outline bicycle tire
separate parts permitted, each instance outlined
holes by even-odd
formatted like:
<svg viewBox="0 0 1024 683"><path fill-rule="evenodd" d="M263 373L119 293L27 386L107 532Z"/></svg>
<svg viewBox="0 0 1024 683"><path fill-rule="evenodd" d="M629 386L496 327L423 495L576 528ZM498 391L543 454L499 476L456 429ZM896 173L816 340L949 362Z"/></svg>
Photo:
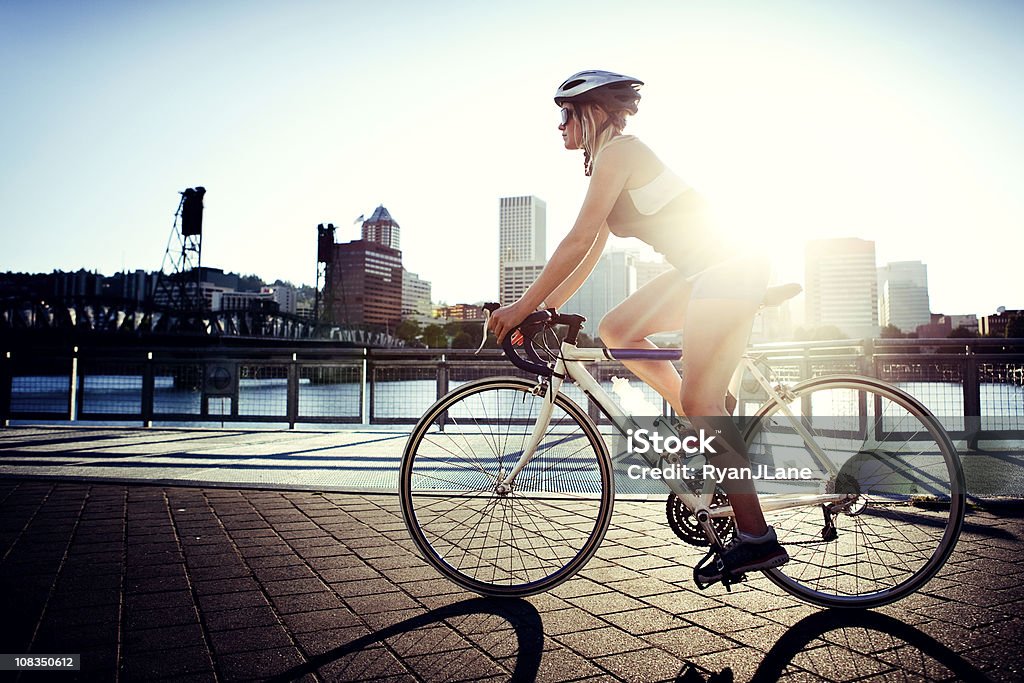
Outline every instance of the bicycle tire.
<svg viewBox="0 0 1024 683"><path fill-rule="evenodd" d="M825 486L856 496L856 501L843 511L829 511L819 504L765 513L792 558L783 566L762 572L776 585L806 602L825 607L871 608L891 603L915 592L937 573L952 552L963 524L965 508L964 474L955 448L939 422L919 401L900 389L877 379L852 376L827 376L806 381L793 388L786 405L814 437L817 444L840 469ZM746 434L751 459L798 462L808 449L776 402L769 402L758 411ZM828 516L835 525L835 539L825 527Z"/></svg>
<svg viewBox="0 0 1024 683"><path fill-rule="evenodd" d="M399 482L402 515L412 540L426 561L455 584L482 595L520 597L546 591L571 577L594 555L608 528L615 499L610 457L603 439L586 412L564 395L557 395L550 424L531 462L517 475L512 492L500 496L495 485L515 465L535 423L538 408L547 398L533 393L537 384L516 377L482 379L457 388L437 401L416 424L403 453Z"/></svg>

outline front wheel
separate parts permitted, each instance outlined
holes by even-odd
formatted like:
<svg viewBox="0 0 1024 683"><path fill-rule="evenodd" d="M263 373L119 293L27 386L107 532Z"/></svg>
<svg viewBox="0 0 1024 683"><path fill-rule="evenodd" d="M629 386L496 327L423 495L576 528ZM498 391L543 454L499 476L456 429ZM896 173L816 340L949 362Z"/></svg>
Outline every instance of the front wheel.
<svg viewBox="0 0 1024 683"><path fill-rule="evenodd" d="M765 514L792 558L786 565L764 572L768 578L791 594L819 606L869 608L890 603L916 591L942 567L955 545L963 523L965 500L964 476L956 450L936 418L914 398L896 387L865 377L822 377L794 386L786 404L796 420L787 416L776 401L763 406L747 430L750 460L780 467L806 467L820 474L818 493L842 494L842 500L829 504L786 508ZM810 435L818 450L809 446L804 435ZM768 510L767 495L761 501ZM820 462L822 454L829 465Z"/></svg>
<svg viewBox="0 0 1024 683"><path fill-rule="evenodd" d="M467 589L489 596L526 596L550 589L575 574L596 552L610 523L614 494L610 459L604 441L585 412L565 396L557 395L550 421L532 459L509 487L501 485L527 445L545 398L534 391L536 384L515 378L492 378L463 385L440 399L424 415L413 430L404 452L399 481L402 514L412 539L424 558L450 580Z"/></svg>

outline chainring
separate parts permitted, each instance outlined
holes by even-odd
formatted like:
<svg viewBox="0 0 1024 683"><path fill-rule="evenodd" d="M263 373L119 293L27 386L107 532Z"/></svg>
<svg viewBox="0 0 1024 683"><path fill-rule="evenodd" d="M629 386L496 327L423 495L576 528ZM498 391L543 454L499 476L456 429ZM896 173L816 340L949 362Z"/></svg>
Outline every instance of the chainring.
<svg viewBox="0 0 1024 683"><path fill-rule="evenodd" d="M668 523L678 538L691 545L698 547L708 547L710 543L695 516L682 502L675 494L669 494L666 505L666 512ZM731 517L712 518L711 523L718 538L723 542L733 533L734 523ZM728 500L726 495L721 488L716 488L709 507L713 508L726 504Z"/></svg>

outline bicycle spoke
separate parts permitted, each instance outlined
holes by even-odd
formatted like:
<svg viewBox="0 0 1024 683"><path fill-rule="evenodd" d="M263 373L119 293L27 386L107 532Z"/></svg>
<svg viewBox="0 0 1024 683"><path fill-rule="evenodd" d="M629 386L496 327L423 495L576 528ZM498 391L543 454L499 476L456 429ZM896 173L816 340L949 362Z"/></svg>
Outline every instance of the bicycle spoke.
<svg viewBox="0 0 1024 683"><path fill-rule="evenodd" d="M602 441L578 407L572 413L560 398L533 455L506 491L496 486L523 456L545 398L532 393L533 386L524 381L485 381L456 390L451 401L441 404L414 429L402 466L403 511L414 540L433 565L461 585L486 594L530 594L560 582L577 570L591 556L606 528L610 512L611 473ZM444 414L446 418L444 437L434 434L430 424Z"/></svg>
<svg viewBox="0 0 1024 683"><path fill-rule="evenodd" d="M835 527L835 538L822 538L825 524L821 507L774 512L769 521L790 550L791 562L767 573L776 583L799 596L821 605L877 605L900 598L932 575L947 557L962 519L962 501L953 495L962 492L961 474L951 446L928 415L896 390L857 380L824 378L807 384L790 407L820 449L838 466L837 490L858 495L852 515L840 509L831 514ZM810 451L786 416L775 412L777 406L766 413L752 433L751 452L772 458L811 459ZM949 508L928 512L912 506L919 496L948 501Z"/></svg>

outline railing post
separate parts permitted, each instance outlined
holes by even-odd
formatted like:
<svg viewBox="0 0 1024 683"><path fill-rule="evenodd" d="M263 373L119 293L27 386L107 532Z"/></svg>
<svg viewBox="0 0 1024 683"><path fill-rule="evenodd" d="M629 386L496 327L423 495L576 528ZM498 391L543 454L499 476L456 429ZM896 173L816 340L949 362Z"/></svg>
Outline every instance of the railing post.
<svg viewBox="0 0 1024 683"><path fill-rule="evenodd" d="M981 406L978 359L972 348L967 346L963 380L964 402L964 419L967 445L969 450L977 450L981 428L980 424Z"/></svg>
<svg viewBox="0 0 1024 683"><path fill-rule="evenodd" d="M449 368L446 359L446 354L442 353L438 367L436 393L436 399L439 399L448 393L449 379Z"/></svg>
<svg viewBox="0 0 1024 683"><path fill-rule="evenodd" d="M143 366L141 397L141 415L144 427L148 428L152 427L152 423L154 411L155 389L154 369L153 364L153 354L151 351L146 353L146 360Z"/></svg>
<svg viewBox="0 0 1024 683"><path fill-rule="evenodd" d="M70 379L69 395L68 418L70 422L75 422L77 418L78 400L78 356L79 346L74 346L72 352Z"/></svg>
<svg viewBox="0 0 1024 683"><path fill-rule="evenodd" d="M369 376L372 369L368 349L363 347L363 358L361 374L360 405L360 419L362 424L371 424L373 419L374 385Z"/></svg>
<svg viewBox="0 0 1024 683"><path fill-rule="evenodd" d="M436 394L438 399L448 393L449 377L449 370L446 359L446 354L442 353L438 364ZM447 424L447 411L438 417L437 426L443 432Z"/></svg>
<svg viewBox="0 0 1024 683"><path fill-rule="evenodd" d="M0 358L0 426L5 428L10 426L10 418L12 387L13 376L10 369L12 365L11 360L11 351L5 351Z"/></svg>
<svg viewBox="0 0 1024 683"><path fill-rule="evenodd" d="M289 429L294 429L297 420L298 412L299 390L299 377L297 357L297 353L292 352L291 362L288 367L287 386L287 416L289 425Z"/></svg>
<svg viewBox="0 0 1024 683"><path fill-rule="evenodd" d="M863 375L877 379L879 375L875 359L874 339L870 338L863 339L863 353L860 365L859 372Z"/></svg>

